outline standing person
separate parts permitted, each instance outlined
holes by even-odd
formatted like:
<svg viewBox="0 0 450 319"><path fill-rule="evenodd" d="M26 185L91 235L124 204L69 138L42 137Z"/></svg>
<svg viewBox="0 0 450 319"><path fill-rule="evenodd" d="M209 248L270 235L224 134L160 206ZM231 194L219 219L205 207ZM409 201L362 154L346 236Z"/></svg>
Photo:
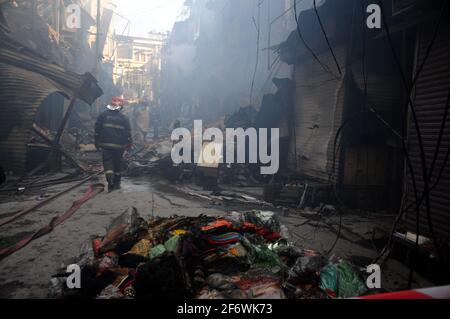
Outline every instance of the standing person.
<svg viewBox="0 0 450 319"><path fill-rule="evenodd" d="M97 148L102 150L103 158L103 164L109 192L115 189L120 188L121 178L123 167L123 157L125 150L131 149L132 141L130 123L128 118L123 114L121 112L124 102L122 98L118 97L114 97L111 104L107 106L107 110L99 116L95 125L95 144Z"/></svg>
<svg viewBox="0 0 450 319"><path fill-rule="evenodd" d="M138 106L136 110L137 112L136 120L140 138L142 143L146 143L148 133L150 130L150 111L148 106L149 105L144 102Z"/></svg>

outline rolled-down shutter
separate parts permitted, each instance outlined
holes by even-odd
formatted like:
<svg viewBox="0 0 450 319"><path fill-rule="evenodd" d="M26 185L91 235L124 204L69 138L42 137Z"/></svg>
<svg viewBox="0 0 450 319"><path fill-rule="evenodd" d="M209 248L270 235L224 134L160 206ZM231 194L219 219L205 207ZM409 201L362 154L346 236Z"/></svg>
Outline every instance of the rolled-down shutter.
<svg viewBox="0 0 450 319"><path fill-rule="evenodd" d="M450 27L447 23L440 28L439 33L416 86L414 100L415 107L424 145L426 156L427 169L430 170L436 148L443 116L450 87ZM437 236L445 238L450 238L450 160L444 168L443 166L446 155L450 145L450 116L447 116L447 123L430 185L435 185L440 169L443 167L443 173L439 183L430 194L432 224ZM410 121L409 144L411 160L413 165L420 199L424 187L419 142L414 123L411 117ZM433 28L422 28L419 33L418 64L422 63L432 38ZM430 234L427 220L425 200L420 209L420 233L426 235ZM406 226L408 230L416 232L416 211L414 205L406 214ZM415 204L411 174L407 176L407 204Z"/></svg>
<svg viewBox="0 0 450 319"><path fill-rule="evenodd" d="M342 79L336 79L326 72L322 68L315 60L309 59L295 64L294 71L294 79L296 83L294 109L294 135L291 140L290 167L308 178L324 182L328 181L332 169L334 137L342 122L344 84ZM319 58L325 65L334 66L334 61L330 52L319 54ZM343 67L347 50L343 47L335 47L335 54ZM338 176L339 164L336 160L337 166L334 171ZM342 71L344 74L346 70L344 66Z"/></svg>

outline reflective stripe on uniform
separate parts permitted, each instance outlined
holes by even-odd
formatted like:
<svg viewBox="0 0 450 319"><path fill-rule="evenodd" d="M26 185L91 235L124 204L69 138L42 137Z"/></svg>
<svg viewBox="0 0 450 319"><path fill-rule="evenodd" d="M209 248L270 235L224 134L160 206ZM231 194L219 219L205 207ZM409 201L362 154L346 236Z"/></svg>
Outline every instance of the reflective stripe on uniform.
<svg viewBox="0 0 450 319"><path fill-rule="evenodd" d="M124 149L125 147L125 145L116 144L110 143L103 143L99 144L100 147L107 148L120 149Z"/></svg>
<svg viewBox="0 0 450 319"><path fill-rule="evenodd" d="M125 130L125 127L124 126L110 123L106 123L102 125L104 126L102 127L108 128L112 128Z"/></svg>
<svg viewBox="0 0 450 319"><path fill-rule="evenodd" d="M109 171L105 171L105 175L113 175L114 173L114 171L107 170Z"/></svg>

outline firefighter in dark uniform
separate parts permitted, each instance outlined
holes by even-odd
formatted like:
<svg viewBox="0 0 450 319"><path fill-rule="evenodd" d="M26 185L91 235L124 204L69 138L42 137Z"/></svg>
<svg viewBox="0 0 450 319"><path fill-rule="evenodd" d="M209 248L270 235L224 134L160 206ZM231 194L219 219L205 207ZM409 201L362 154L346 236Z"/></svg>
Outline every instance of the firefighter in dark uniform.
<svg viewBox="0 0 450 319"><path fill-rule="evenodd" d="M95 125L95 144L97 148L102 150L103 158L103 164L109 191L120 188L122 169L123 171L123 157L125 150L130 150L132 143L132 139L129 119L123 114L121 112L124 102L122 98L118 97L113 97L111 105L106 106L108 109L99 116Z"/></svg>

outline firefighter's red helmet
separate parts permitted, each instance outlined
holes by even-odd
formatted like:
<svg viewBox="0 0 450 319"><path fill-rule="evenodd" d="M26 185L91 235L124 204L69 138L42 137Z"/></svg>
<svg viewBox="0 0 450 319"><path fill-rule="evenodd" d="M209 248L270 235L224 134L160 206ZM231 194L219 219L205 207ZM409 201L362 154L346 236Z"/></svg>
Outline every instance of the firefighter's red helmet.
<svg viewBox="0 0 450 319"><path fill-rule="evenodd" d="M115 97L113 97L112 100L111 104L114 106L122 106L124 105L124 101L121 97L117 96Z"/></svg>

